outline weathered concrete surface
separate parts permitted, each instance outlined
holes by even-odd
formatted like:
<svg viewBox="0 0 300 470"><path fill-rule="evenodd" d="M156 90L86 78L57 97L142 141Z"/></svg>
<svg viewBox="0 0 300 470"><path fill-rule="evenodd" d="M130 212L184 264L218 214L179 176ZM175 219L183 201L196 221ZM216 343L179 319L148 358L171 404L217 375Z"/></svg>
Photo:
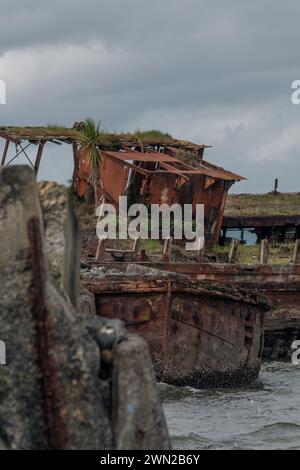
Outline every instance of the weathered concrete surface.
<svg viewBox="0 0 300 470"><path fill-rule="evenodd" d="M41 221L41 212L33 173L26 167L20 167L18 172L14 171L14 166L0 171L0 234L2 246L0 253L0 328L1 340L6 342L7 365L0 367L0 437L8 448L14 449L43 448L47 447L46 427L44 422L39 385L39 369L35 357L35 331L32 319L32 306L26 300L31 287L32 275L29 264L29 244L27 232L28 220L36 216Z"/></svg>
<svg viewBox="0 0 300 470"><path fill-rule="evenodd" d="M96 312L95 299L94 295L81 285L80 286L80 291L79 298L78 311L82 314L92 315L96 315Z"/></svg>
<svg viewBox="0 0 300 470"><path fill-rule="evenodd" d="M170 443L165 420L161 407L159 405L159 397L152 364L146 342L141 337L134 335L130 335L127 340L119 342L114 349L113 384L113 393L112 397L114 410L113 417L114 426L116 437L116 448L120 450L124 450L129 448L135 450L141 449L145 450L154 449L170 449Z"/></svg>
<svg viewBox="0 0 300 470"><path fill-rule="evenodd" d="M65 187L54 182L49 182L43 181L38 184L38 188L44 216L44 225L47 255L49 260L52 274L68 295L75 308L76 308L78 300L79 282L80 249L81 243L81 238L79 225L69 201L68 195Z"/></svg>
<svg viewBox="0 0 300 470"><path fill-rule="evenodd" d="M128 335L121 322L108 320L92 315L78 315L62 286L58 287L61 263L50 265L57 277L53 280L48 261L43 232L43 219L33 170L23 166L5 167L0 173L0 233L2 244L0 255L0 339L6 342L7 364L0 366L0 444L9 449L113 449L118 434L113 431L112 420L111 378L113 365L113 345ZM64 254L55 232L51 250L59 249L59 255L51 260L63 259L72 264L72 257ZM138 375L150 364L141 362ZM51 219L51 229L57 230L58 224ZM47 219L48 209L42 213ZM127 440L130 449L131 441L129 436ZM65 251L67 238L63 240ZM79 274L74 271L74 279Z"/></svg>
<svg viewBox="0 0 300 470"><path fill-rule="evenodd" d="M0 293L1 304L0 319L1 339L6 342L7 354L7 365L0 367L0 437L9 449L45 449L49 448L68 449L112 448L112 433L108 415L101 396L101 383L99 378L100 362L99 347L80 326L70 301L60 293L52 282L47 266L42 234L42 215L33 172L26 167L7 167L1 171L0 200L0 234L2 242L0 257L1 274Z"/></svg>

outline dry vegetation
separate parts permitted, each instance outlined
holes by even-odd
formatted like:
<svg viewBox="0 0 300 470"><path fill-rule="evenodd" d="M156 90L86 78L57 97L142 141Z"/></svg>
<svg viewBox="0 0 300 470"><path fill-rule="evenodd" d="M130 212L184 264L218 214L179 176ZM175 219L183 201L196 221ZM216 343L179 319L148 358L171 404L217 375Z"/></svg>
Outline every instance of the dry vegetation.
<svg viewBox="0 0 300 470"><path fill-rule="evenodd" d="M271 192L264 194L247 194L229 195L226 203L225 216L245 216L249 217L254 216L277 216L282 215L286 216L291 215L300 215L300 193L277 193Z"/></svg>

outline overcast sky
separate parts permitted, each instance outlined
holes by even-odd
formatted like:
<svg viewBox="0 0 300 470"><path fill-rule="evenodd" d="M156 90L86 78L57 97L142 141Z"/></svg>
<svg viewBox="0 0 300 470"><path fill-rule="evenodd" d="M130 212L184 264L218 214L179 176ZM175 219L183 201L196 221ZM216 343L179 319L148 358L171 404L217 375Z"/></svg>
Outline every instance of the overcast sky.
<svg viewBox="0 0 300 470"><path fill-rule="evenodd" d="M213 145L206 153L206 158L226 168L246 176L248 181L234 185L234 192L266 192L272 189L275 177L279 177L281 191L300 191L300 107L291 103L291 83L300 77L300 0L251 0L70 0L0 0L0 80L5 80L7 87L7 105L0 105L0 124L33 125L61 124L70 125L89 116L102 121L104 128L115 131L156 128L169 132L175 137ZM71 147L59 147L52 144L46 146L40 174L40 178L66 181L71 177L72 165Z"/></svg>

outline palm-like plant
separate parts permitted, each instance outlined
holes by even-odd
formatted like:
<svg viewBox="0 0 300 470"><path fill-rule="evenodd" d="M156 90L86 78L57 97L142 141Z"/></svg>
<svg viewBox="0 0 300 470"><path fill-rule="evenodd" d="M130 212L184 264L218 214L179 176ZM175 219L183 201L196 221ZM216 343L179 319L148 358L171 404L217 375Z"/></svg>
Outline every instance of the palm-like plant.
<svg viewBox="0 0 300 470"><path fill-rule="evenodd" d="M94 189L95 203L97 203L97 186L98 180L102 189L101 168L101 152L98 146L100 142L104 132L101 127L101 122L96 123L92 118L86 118L84 125L84 129L82 133L82 150L86 150L88 155L89 160L91 165L91 175L93 183Z"/></svg>
<svg viewBox="0 0 300 470"><path fill-rule="evenodd" d="M96 123L93 119L89 118L85 119L83 134L82 138L83 148L88 150L88 154L92 168L98 170L99 166L101 162L101 154L99 150L98 145L100 141L103 134L103 130L101 128L101 122Z"/></svg>

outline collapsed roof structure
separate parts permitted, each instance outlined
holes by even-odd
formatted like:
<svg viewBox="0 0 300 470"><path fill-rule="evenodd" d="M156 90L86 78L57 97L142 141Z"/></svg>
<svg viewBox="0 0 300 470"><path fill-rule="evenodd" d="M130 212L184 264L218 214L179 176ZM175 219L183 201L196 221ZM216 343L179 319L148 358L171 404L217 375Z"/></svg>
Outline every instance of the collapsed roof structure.
<svg viewBox="0 0 300 470"><path fill-rule="evenodd" d="M191 204L195 208L196 204L205 204L206 238L208 242L216 242L219 237L228 189L236 182L245 178L203 160L204 150L210 146L174 139L170 136L142 137L138 134L105 134L97 145L101 155L101 163L96 176L84 142L83 123L75 123L74 128L64 128L56 126L40 127L0 127L0 137L6 140L0 166L12 163L19 155L24 154L33 168L38 172L45 144L51 142L60 145L64 143L72 144L74 165L72 182L79 196L85 198L94 190L98 201L101 197L117 205L119 196L127 195L130 200L148 203ZM34 163L28 156L27 148L33 145L38 146ZM11 144L15 144L15 151L12 157L7 156Z"/></svg>

